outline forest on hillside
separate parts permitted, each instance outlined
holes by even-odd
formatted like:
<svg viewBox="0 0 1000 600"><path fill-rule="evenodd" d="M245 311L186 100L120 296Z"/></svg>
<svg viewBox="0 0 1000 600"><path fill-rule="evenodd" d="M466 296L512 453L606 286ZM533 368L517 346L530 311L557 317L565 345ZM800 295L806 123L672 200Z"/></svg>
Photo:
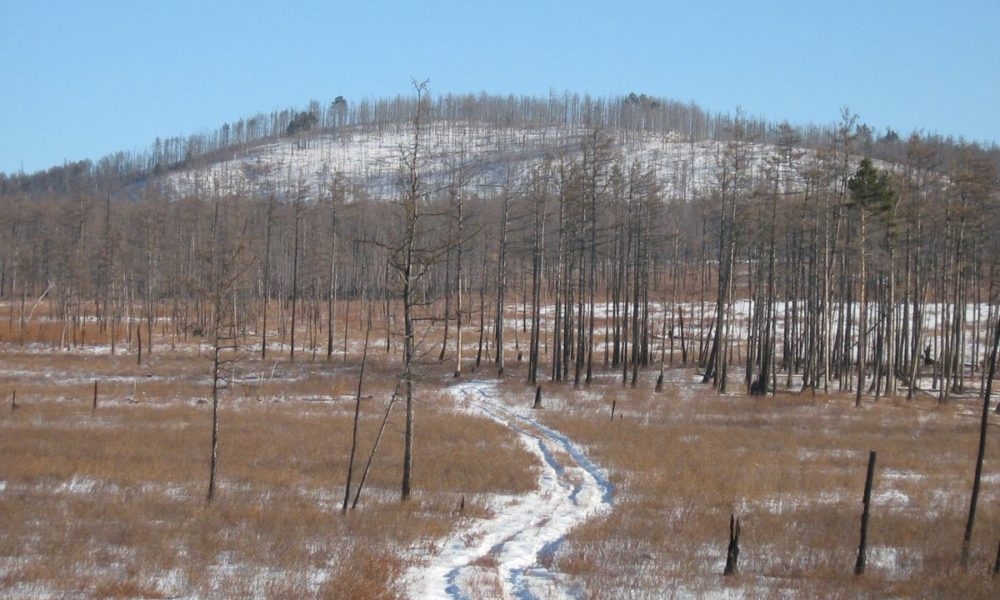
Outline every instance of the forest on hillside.
<svg viewBox="0 0 1000 600"><path fill-rule="evenodd" d="M607 99L562 95L544 99L482 96L429 96L420 88L415 96L348 104L343 98L240 120L209 134L157 140L149 150L65 165L32 175L0 175L0 295L8 302L8 319L23 329L41 301L65 324L56 346L85 345L82 323L96 321L115 346L139 328L151 347L191 336L233 339L262 332L261 354L266 353L269 314L290 337L292 355L307 348L331 358L347 336L338 331L338 301L363 298L368 325L404 341L406 359L454 361L456 371L485 359L503 370L513 321L516 352L529 362L528 378L588 383L595 369L619 369L624 382L636 382L638 370L673 360L701 366L705 381L725 392L729 368L737 366L747 392L764 393L781 389L848 390L876 396L915 391L921 371L931 370L939 400L981 385L990 331L998 310L998 238L992 232L1000 202L1000 150L934 136L877 134L846 109L833 127L796 127L746 117L707 114L694 106L636 95ZM375 136L401 134L394 190L376 193L333 170L319 186L298 186L292 177L258 187L214 188L178 195L159 183L171 173L185 173L283 139L303 148L318 136ZM498 186L470 186L474 166L452 154L445 176L428 172L442 160L428 137L480 138L539 128L552 132L544 153L529 163L509 162ZM638 135L715 143L708 174L695 186L665 185L662 168L628 156L622 145ZM443 325L443 338L429 341L419 330L427 322ZM461 338L478 340L478 354L463 357Z"/></svg>
<svg viewBox="0 0 1000 600"><path fill-rule="evenodd" d="M605 98L566 93L542 97L471 94L428 97L426 111L433 120L465 133L548 127L561 131L590 127L613 131L621 140L639 132L678 137L693 142L708 140L730 141L736 133L735 123L739 121L742 134L759 143L778 143L791 126L798 147L816 150L830 147L849 115L853 138L852 151L897 164L905 162L909 145L916 141L932 150L936 159L921 167L937 171L947 170L964 147L972 146L987 153L994 162L1000 160L1000 149L994 145L984 148L944 134L916 131L906 135L891 129L879 133L844 108L838 122L831 125L774 123L744 114L708 113L693 103L685 103L633 93L618 97ZM304 109L289 107L228 122L213 131L156 139L145 149L120 151L94 160L73 161L34 173L0 173L0 195L24 194L33 195L68 193L79 190L100 190L120 195L130 185L167 172L197 168L265 143L289 137L307 138L320 134L354 134L374 136L409 127L417 107L414 95L380 99L364 99L350 104L342 95L327 103L312 99Z"/></svg>

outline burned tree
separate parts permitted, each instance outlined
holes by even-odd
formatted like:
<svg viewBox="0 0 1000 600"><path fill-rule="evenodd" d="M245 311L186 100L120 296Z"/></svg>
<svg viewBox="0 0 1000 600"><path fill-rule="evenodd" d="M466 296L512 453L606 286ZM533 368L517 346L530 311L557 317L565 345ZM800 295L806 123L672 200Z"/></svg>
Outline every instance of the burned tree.
<svg viewBox="0 0 1000 600"><path fill-rule="evenodd" d="M222 199L215 197L209 248L200 257L204 264L208 275L207 286L203 292L211 308L212 367L211 371L212 425L211 448L207 502L211 503L215 495L218 463L220 392L229 384L223 373L226 366L236 359L236 336L238 315L234 309L234 299L241 291L241 277L252 265L247 255L246 232L248 221L240 213L239 198L233 210L236 215L221 212Z"/></svg>

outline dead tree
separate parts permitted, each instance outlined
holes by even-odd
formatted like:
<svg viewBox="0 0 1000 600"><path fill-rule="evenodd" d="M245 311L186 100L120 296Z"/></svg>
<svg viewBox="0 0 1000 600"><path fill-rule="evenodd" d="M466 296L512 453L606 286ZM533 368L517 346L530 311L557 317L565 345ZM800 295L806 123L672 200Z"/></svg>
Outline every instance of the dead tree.
<svg viewBox="0 0 1000 600"><path fill-rule="evenodd" d="M963 569L967 567L980 487L984 460L992 386L996 371L998 350L1000 343L1000 318L998 318L995 327L994 336L989 361L989 370L983 395L983 404L981 416L979 443L969 510L967 522L964 534L961 556L961 565Z"/></svg>
<svg viewBox="0 0 1000 600"><path fill-rule="evenodd" d="M337 297L338 275L337 271L339 215L344 195L342 177L338 174L332 183L328 186L330 218L329 228L330 234L327 310L327 335L326 356L328 361L332 360L334 345L334 326ZM366 339L369 334L366 330Z"/></svg>
<svg viewBox="0 0 1000 600"><path fill-rule="evenodd" d="M409 500L412 487L414 428L412 367L415 360L415 311L423 301L418 284L434 263L447 253L451 246L451 239L439 245L428 245L428 233L424 224L425 210L428 194L422 173L426 150L422 138L425 114L428 109L427 90L428 81L413 84L417 94L412 143L402 149L401 171L402 181L401 197L396 203L401 213L395 240L378 243L389 253L387 264L398 276L403 306L404 335L403 358L403 382L405 390L406 419L404 438L404 451L401 487L401 501Z"/></svg>
<svg viewBox="0 0 1000 600"><path fill-rule="evenodd" d="M344 497L341 512L346 513L350 499L354 460L357 446L358 428L360 416L360 407L362 395L362 389L368 349L369 338L371 329L369 327L366 331L365 341L356 395L351 444Z"/></svg>
<svg viewBox="0 0 1000 600"><path fill-rule="evenodd" d="M870 511L870 503L876 457L876 452L871 450L869 458L863 499L864 507L861 519L861 525L860 542L854 571L856 575L860 575L864 573L866 564L866 554L867 534Z"/></svg>
<svg viewBox="0 0 1000 600"><path fill-rule="evenodd" d="M290 336L290 351L289 358L290 362L294 362L295 358L295 339L297 320L298 290L298 280L300 245L300 236L302 205L304 198L304 190L300 189L295 198L293 203L294 213L294 224L291 285L291 313Z"/></svg>
<svg viewBox="0 0 1000 600"><path fill-rule="evenodd" d="M404 371L403 376L397 383L390 399L375 439L364 468L351 505L352 510L356 509L376 453L383 435L388 423L392 410L400 393L400 387L409 375L409 373Z"/></svg>
<svg viewBox="0 0 1000 600"><path fill-rule="evenodd" d="M261 360L266 360L267 344L267 334L269 302L271 293L271 287L270 283L271 277L270 271L271 265L271 246L272 230L274 222L274 207L276 201L273 194L268 197L265 224L265 232L264 253L263 270L261 276L262 280L263 296L261 338Z"/></svg>
<svg viewBox="0 0 1000 600"><path fill-rule="evenodd" d="M532 194L534 223L532 248L531 311L531 329L529 347L528 384L537 384L538 363L540 358L541 314L542 270L543 243L545 222L545 202L547 191L544 181L535 181L535 188Z"/></svg>
<svg viewBox="0 0 1000 600"><path fill-rule="evenodd" d="M497 376L502 378L505 370L505 343L504 334L505 322L504 318L505 306L505 299L507 287L507 256L508 250L507 246L510 196L506 188L503 193L501 228L497 256L496 289L496 297L494 338L496 350L495 360L497 367Z"/></svg>
<svg viewBox="0 0 1000 600"><path fill-rule="evenodd" d="M456 341L456 355L454 377L460 377L462 370L462 338L463 324L462 283L463 233L463 193L454 186L451 191L452 199L455 209L455 217L457 230L456 255L455 307L456 327L455 337Z"/></svg>
<svg viewBox="0 0 1000 600"><path fill-rule="evenodd" d="M247 223L245 218L230 231L221 221L220 208L221 201L217 196L214 203L214 214L211 226L211 244L202 259L206 264L209 279L204 289L212 309L211 331L213 350L212 373L212 429L210 467L207 497L207 502L211 503L215 494L218 459L219 429L219 409L220 391L228 385L223 369L234 360L235 356L226 356L236 350L236 314L227 309L232 298L236 296L242 275L252 265L245 255L245 238Z"/></svg>

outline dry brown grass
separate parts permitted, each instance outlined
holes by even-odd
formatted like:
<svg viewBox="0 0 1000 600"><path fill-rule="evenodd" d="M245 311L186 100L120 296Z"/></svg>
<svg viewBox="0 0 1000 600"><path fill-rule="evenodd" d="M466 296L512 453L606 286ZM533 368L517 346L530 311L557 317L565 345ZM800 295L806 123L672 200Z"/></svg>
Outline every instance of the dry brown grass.
<svg viewBox="0 0 1000 600"><path fill-rule="evenodd" d="M942 408L929 401L885 401L854 410L851 397L792 395L763 398L725 396L699 390L692 372L672 372L677 381L660 394L652 393L652 373L639 389L626 394L552 390L547 394L558 409L544 412L548 422L587 447L595 461L606 466L616 489L616 507L608 517L579 527L557 555L558 568L584 581L589 597L604 598L630 588L633 597L705 596L730 587L749 597L996 597L999 585L988 574L1000 535L1000 469L988 459L976 530L972 566L966 574L957 567L977 440L976 398ZM869 533L868 570L862 578L853 575L868 449L879 452ZM730 513L742 517L741 575L731 581L722 577ZM608 422L610 400L616 399L623 418Z"/></svg>
<svg viewBox="0 0 1000 600"><path fill-rule="evenodd" d="M285 354L263 363L247 352L235 364L236 382L221 396L219 485L215 502L206 505L211 416L208 353L191 347L158 348L138 366L134 356L50 349L9 343L0 345L0 457L0 597L254 597L389 598L400 596L399 580L408 561L461 524L455 511L466 495L465 517L485 514L479 495L523 493L533 485L530 456L516 444L516 436L490 421L449 410L433 370L417 383L417 440L414 464L416 490L411 503L398 502L404 409L400 401L394 409L357 510L341 516L358 368L356 355L329 363L304 357L291 364ZM364 392L356 485L396 380L395 358L372 354ZM98 381L99 405L92 409L93 381ZM10 394L16 389L19 408L10 409Z"/></svg>
<svg viewBox="0 0 1000 600"><path fill-rule="evenodd" d="M497 424L459 412L442 389L451 380L452 362L436 363L438 333L428 336L417 383L415 497L398 503L404 407L395 406L358 511L340 516L361 343L352 339L346 362L339 352L331 362L300 347L292 364L286 348L258 361L252 337L230 373L235 383L222 394L219 493L211 507L205 504L211 419L208 347L193 339L172 346L164 337L138 366L134 348L64 348L61 324L35 318L20 344L16 325L0 325L0 597L246 597L391 598L403 595L398 583L404 569L470 518L486 516L489 493L521 494L534 485L532 458ZM652 393L656 372L646 373L637 390L620 387L620 374L602 373L588 389L546 384L540 418L581 444L615 484L615 507L608 515L580 526L547 562L567 574L591 598L633 597L903 597L996 598L999 584L985 574L1000 537L1000 474L995 423L992 427L970 571L957 568L976 445L978 400L968 397L941 408L931 399L884 401L855 410L851 398L834 396L720 397L694 382L694 372L677 369L663 394ZM383 340L374 335L362 408L360 462L366 458L398 374L398 343L386 354ZM865 576L852 575L868 450L879 451ZM743 518L741 575L722 578L730 513ZM534 392L522 384L526 367L509 352L504 388L513 403L530 404ZM475 588L482 597L494 597L500 590L488 555ZM494 375L492 364L471 372L475 344L469 344L466 377ZM99 381L99 408L91 410L94 380ZM15 388L20 409L10 410L10 394ZM612 401L618 416L609 422Z"/></svg>

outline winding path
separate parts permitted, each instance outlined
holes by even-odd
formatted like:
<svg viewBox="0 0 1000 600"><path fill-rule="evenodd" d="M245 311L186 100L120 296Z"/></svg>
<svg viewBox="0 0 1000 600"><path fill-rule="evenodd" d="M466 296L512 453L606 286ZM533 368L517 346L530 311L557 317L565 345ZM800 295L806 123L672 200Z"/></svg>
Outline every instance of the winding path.
<svg viewBox="0 0 1000 600"><path fill-rule="evenodd" d="M411 570L407 575L408 593L413 599L466 599L501 594L501 598L570 598L575 596L565 577L547 566L551 561L543 560L555 552L570 529L609 509L612 503L613 488L604 473L567 437L537 421L529 407L510 407L503 402L494 382L474 381L451 387L452 394L471 409L515 431L527 449L538 457L540 465L537 489L525 495L503 497L492 507L493 517L475 521L447 539L427 563Z"/></svg>

